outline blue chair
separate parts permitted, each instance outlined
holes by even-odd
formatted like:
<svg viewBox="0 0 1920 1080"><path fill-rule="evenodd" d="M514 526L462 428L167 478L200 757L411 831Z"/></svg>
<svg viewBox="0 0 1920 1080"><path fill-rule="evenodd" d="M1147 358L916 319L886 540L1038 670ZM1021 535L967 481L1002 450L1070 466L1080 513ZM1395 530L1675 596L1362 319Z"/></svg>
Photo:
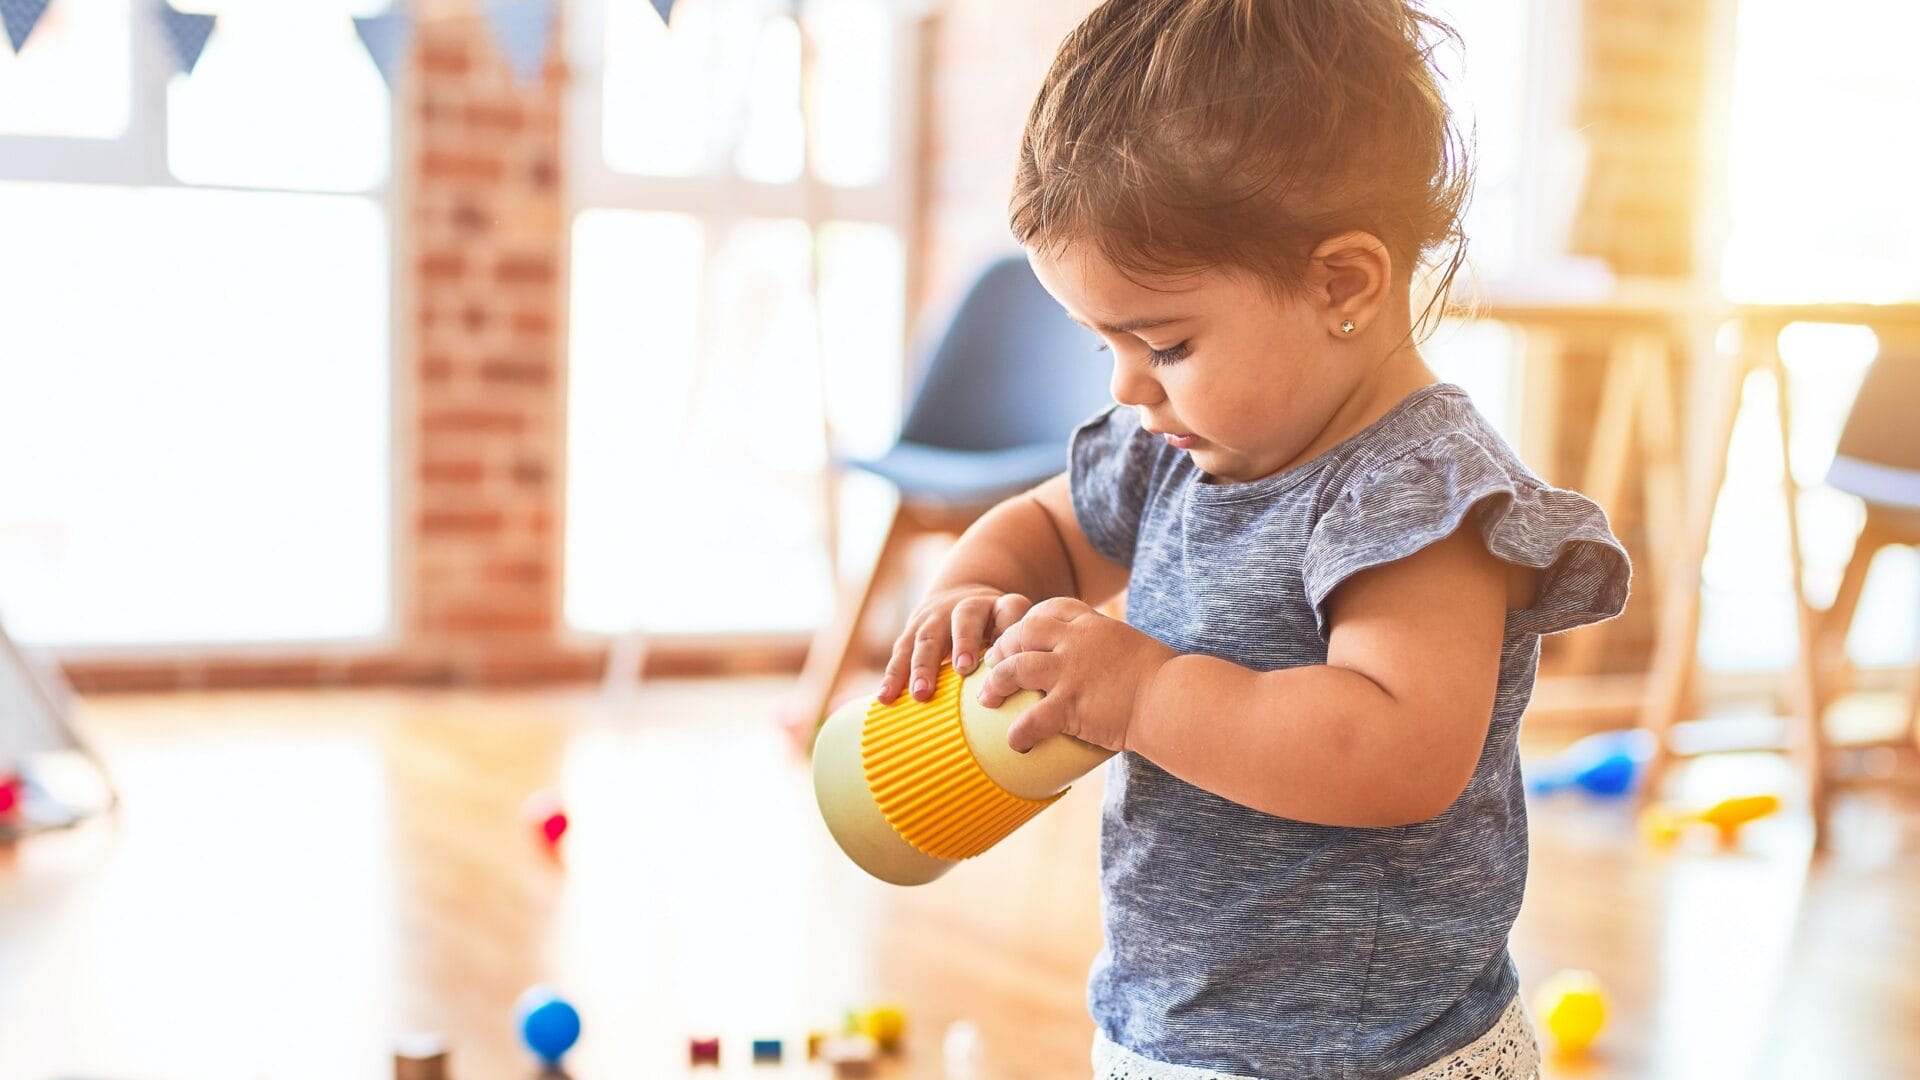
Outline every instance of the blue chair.
<svg viewBox="0 0 1920 1080"><path fill-rule="evenodd" d="M1851 669L1845 658L1845 641L1874 557L1885 547L1896 545L1920 546L1920 429L1914 425L1914 404L1920 401L1920 352L1891 352L1877 358L1867 372L1844 425L1826 481L1829 486L1861 498L1865 506L1865 520L1831 606L1817 617L1815 641L1809 643L1820 686L1817 704L1819 712L1851 682ZM1917 662L1909 681L1906 735L1900 741L1920 750L1920 666Z"/></svg>
<svg viewBox="0 0 1920 1080"><path fill-rule="evenodd" d="M992 260L971 284L927 355L897 443L878 458L845 461L840 464L884 478L898 490L896 506L870 573L843 590L834 619L812 642L801 676L796 708L788 720L797 741L808 742L855 657L861 627L881 587L888 585L915 539L932 534L957 535L992 506L1065 470L1069 437L1076 426L1109 404L1110 363L1095 351L1096 338L1073 322L1039 283L1022 254Z"/></svg>

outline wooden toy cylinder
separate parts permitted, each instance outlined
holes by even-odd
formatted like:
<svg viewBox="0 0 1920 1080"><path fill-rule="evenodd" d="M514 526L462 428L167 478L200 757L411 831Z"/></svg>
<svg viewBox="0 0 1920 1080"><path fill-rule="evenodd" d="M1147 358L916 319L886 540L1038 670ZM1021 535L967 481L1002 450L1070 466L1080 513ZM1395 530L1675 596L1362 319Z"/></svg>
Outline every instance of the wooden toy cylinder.
<svg viewBox="0 0 1920 1080"><path fill-rule="evenodd" d="M828 829L844 852L872 876L899 885L923 884L939 877L956 863L991 846L1077 780L1114 754L1065 735L1047 739L1023 755L1008 747L1005 734L1013 722L1042 696L1025 690L992 710L976 701L985 667L961 679L945 666L933 701L921 704L904 696L890 707L877 707L868 699L853 700L834 712L820 731L812 753L816 797ZM970 761L956 761L949 752L942 768L967 774L965 783L952 786L932 785L908 798L876 795L876 779L886 774L888 745L875 736L878 725L892 723L934 731L953 742ZM978 796L984 792L994 809L988 810ZM951 682L959 681L956 703Z"/></svg>

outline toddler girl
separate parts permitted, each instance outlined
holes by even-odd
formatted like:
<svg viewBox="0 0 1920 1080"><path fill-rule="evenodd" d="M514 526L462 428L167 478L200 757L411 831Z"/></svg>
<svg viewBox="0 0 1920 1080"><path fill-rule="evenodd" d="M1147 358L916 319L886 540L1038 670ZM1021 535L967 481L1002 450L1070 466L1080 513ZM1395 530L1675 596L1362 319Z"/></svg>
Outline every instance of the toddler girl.
<svg viewBox="0 0 1920 1080"><path fill-rule="evenodd" d="M1089 978L1098 1078L1530 1077L1539 1059L1506 945L1526 880L1527 834L1515 734L1534 681L1540 636L1617 615L1627 598L1629 564L1598 506L1533 476L1457 387L1436 380L1417 349L1411 291L1420 260L1451 246L1438 294L1459 264L1458 224L1469 176L1428 56L1432 39L1452 33L1407 0L1110 0L1065 40L1027 121L1012 202L1011 227L1047 290L1111 349L1114 406L1073 434L1067 473L994 508L960 539L896 645L878 696L927 698L944 656L964 673L990 663L982 699L993 705L1023 687L1046 694L1008 733L1017 751L1059 732L1120 752L1108 766L1101 839L1104 943ZM1125 622L1097 610L1125 590Z"/></svg>

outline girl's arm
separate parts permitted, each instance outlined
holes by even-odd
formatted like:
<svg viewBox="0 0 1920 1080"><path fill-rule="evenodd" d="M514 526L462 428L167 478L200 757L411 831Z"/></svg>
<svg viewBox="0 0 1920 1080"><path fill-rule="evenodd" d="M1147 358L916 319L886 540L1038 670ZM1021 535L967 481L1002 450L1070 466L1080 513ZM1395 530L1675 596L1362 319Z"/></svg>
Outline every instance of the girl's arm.
<svg viewBox="0 0 1920 1080"><path fill-rule="evenodd" d="M1024 615L1034 601L1053 597L1074 596L1096 606L1113 598L1126 587L1128 570L1095 550L1079 528L1071 499L1067 476L1063 473L1024 493L1001 502L970 526L943 560L923 600L896 641L879 694L881 701L891 701L903 689L922 701L929 697L941 661L951 653L963 675L977 666L984 646Z"/></svg>
<svg viewBox="0 0 1920 1080"><path fill-rule="evenodd" d="M1329 599L1328 662L1261 673L1203 655L1173 655L1146 681L1126 735L1127 747L1198 787L1262 811L1304 821L1340 826L1383 827L1414 823L1440 814L1461 793L1472 775L1489 727L1495 695L1506 612L1529 603L1533 576L1491 556L1471 526L1400 561L1360 572L1340 585Z"/></svg>
<svg viewBox="0 0 1920 1080"><path fill-rule="evenodd" d="M1075 596L1096 607L1118 594L1127 585L1127 570L1095 550L1079 528L1071 500L1067 476L1063 472L1028 491L1001 502L969 527L946 557L929 588L930 593L955 585L983 584L1036 599L1058 596Z"/></svg>

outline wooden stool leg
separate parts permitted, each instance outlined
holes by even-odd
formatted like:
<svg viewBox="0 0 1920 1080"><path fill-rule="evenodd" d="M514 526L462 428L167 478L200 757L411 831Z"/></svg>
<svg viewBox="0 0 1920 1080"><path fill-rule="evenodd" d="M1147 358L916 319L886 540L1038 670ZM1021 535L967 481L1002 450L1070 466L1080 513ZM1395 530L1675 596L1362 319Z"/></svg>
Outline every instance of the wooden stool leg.
<svg viewBox="0 0 1920 1080"><path fill-rule="evenodd" d="M1819 683L1819 620L1806 598L1797 498L1799 489L1792 473L1790 437L1791 423L1788 376L1774 340L1766 345L1767 368L1775 383L1782 474L1781 479L1789 544L1790 578L1794 595L1799 644L1793 674L1793 717L1801 728L1793 747L1805 775L1816 844L1823 844L1828 808L1827 742Z"/></svg>
<svg viewBox="0 0 1920 1080"><path fill-rule="evenodd" d="M1675 350L1672 342L1656 340L1649 343L1648 368L1641 382L1641 402L1639 410L1640 449L1644 465L1643 504L1645 508L1648 550L1663 556L1672 553L1679 538L1684 511L1684 482L1682 454L1678 438L1672 386ZM1653 564L1644 575L1636 574L1636 585L1648 600L1658 604L1670 568Z"/></svg>
<svg viewBox="0 0 1920 1080"><path fill-rule="evenodd" d="M1591 440L1581 492L1617 519L1627 494L1627 466L1632 451L1636 410L1641 384L1648 372L1651 345L1646 335L1634 334L1618 337L1609 348L1599 406ZM1570 634L1557 670L1570 676L1589 675L1596 669L1610 629L1609 624L1601 623Z"/></svg>
<svg viewBox="0 0 1920 1080"><path fill-rule="evenodd" d="M803 749L810 747L812 735L826 714L857 648L863 622L882 586L893 577L897 565L913 534L902 507L896 504L887 524L870 572L861 578L848 581L837 601L832 622L821 630L811 643L796 687L791 713L783 721L797 744Z"/></svg>
<svg viewBox="0 0 1920 1080"><path fill-rule="evenodd" d="M1665 773L1672 763L1671 730L1688 710L1698 646L1702 571L1717 497L1725 477L1730 442L1741 402L1744 380L1753 363L1754 350L1749 342L1734 356L1720 358L1721 368L1710 385L1714 429L1705 451L1707 456L1695 476L1685 529L1673 551L1664 553L1662 596L1647 692L1639 724L1655 737L1655 750L1639 795L1643 801L1657 800Z"/></svg>

